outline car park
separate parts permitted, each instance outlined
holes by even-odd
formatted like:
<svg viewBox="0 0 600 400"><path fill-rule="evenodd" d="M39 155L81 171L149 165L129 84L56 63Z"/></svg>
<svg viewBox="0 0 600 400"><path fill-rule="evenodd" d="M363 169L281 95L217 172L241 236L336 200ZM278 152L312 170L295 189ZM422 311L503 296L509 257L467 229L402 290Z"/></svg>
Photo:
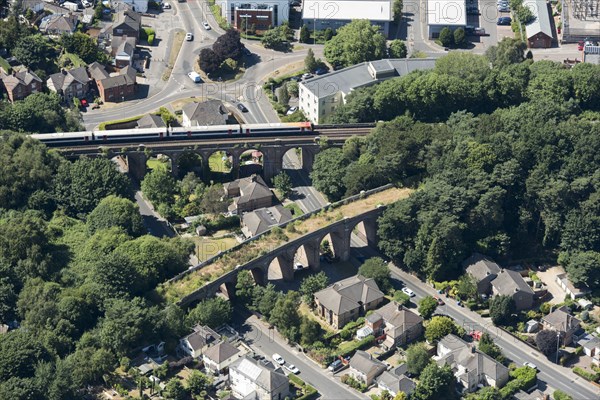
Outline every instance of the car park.
<svg viewBox="0 0 600 400"><path fill-rule="evenodd" d="M298 107L296 106L292 106L294 107L289 107L291 108L287 111L286 115L291 115L295 113L298 109Z"/></svg>
<svg viewBox="0 0 600 400"><path fill-rule="evenodd" d="M207 21L203 21L203 23L202 24L205 30L211 30L211 28Z"/></svg>
<svg viewBox="0 0 600 400"><path fill-rule="evenodd" d="M248 112L248 110L242 103L238 103L237 106L237 108L241 111L245 113L246 112Z"/></svg>
<svg viewBox="0 0 600 400"><path fill-rule="evenodd" d="M274 353L272 357L274 361L280 365L284 365L285 363L285 361L282 356L277 353Z"/></svg>
<svg viewBox="0 0 600 400"><path fill-rule="evenodd" d="M328 366L328 370L334 372L340 369L343 365L341 360L337 359Z"/></svg>
<svg viewBox="0 0 600 400"><path fill-rule="evenodd" d="M403 289L402 287L402 292L409 296L410 297L415 297L415 293L410 289L406 287L404 287Z"/></svg>
<svg viewBox="0 0 600 400"><path fill-rule="evenodd" d="M284 368L288 370L290 372L294 374L299 374L300 372L300 371L296 366L292 364L287 364L289 365L284 365Z"/></svg>
<svg viewBox="0 0 600 400"><path fill-rule="evenodd" d="M189 33L186 33L185 40L188 41L193 41L194 36L193 35L191 32L187 32Z"/></svg>

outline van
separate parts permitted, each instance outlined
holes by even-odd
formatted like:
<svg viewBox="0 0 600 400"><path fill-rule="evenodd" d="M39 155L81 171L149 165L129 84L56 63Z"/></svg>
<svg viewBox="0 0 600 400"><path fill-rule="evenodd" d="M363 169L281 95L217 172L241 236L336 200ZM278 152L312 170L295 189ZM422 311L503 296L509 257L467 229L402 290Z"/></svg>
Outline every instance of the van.
<svg viewBox="0 0 600 400"><path fill-rule="evenodd" d="M199 74L194 71L192 71L188 73L189 78L194 82L196 83L200 83L201 82L201 78Z"/></svg>

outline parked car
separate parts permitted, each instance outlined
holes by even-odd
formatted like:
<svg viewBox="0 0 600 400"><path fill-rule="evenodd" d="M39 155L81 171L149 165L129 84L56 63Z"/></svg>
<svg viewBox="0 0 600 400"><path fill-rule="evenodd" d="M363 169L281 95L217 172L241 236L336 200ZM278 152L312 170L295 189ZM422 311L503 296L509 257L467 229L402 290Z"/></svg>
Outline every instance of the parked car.
<svg viewBox="0 0 600 400"><path fill-rule="evenodd" d="M322 75L327 73L328 71L328 69L324 68L318 68L315 72L316 75Z"/></svg>
<svg viewBox="0 0 600 400"><path fill-rule="evenodd" d="M284 368L285 368L290 372L294 374L299 374L300 372L300 371L295 365L291 364L287 365L285 365Z"/></svg>
<svg viewBox="0 0 600 400"><path fill-rule="evenodd" d="M163 9L171 9L171 7L170 3L163 3L162 6Z"/></svg>
<svg viewBox="0 0 600 400"><path fill-rule="evenodd" d="M406 287L404 287L403 289L402 287L402 292L409 296L410 297L415 297L415 293L410 289Z"/></svg>
<svg viewBox="0 0 600 400"><path fill-rule="evenodd" d="M301 5L300 1L296 0L292 0L290 3L290 6L295 7L299 6Z"/></svg>
<svg viewBox="0 0 600 400"><path fill-rule="evenodd" d="M82 5L87 8L91 7L92 5L92 3L86 0L82 0Z"/></svg>
<svg viewBox="0 0 600 400"><path fill-rule="evenodd" d="M238 103L237 106L237 108L241 111L245 113L246 112L248 112L248 110L242 103Z"/></svg>
<svg viewBox="0 0 600 400"><path fill-rule="evenodd" d="M524 366L532 368L537 371L538 369L538 367L534 364L530 362L524 362Z"/></svg>
<svg viewBox="0 0 600 400"><path fill-rule="evenodd" d="M503 7L505 6L498 6L498 11L501 12L510 12L510 8L507 6Z"/></svg>
<svg viewBox="0 0 600 400"><path fill-rule="evenodd" d="M274 353L272 357L274 361L280 365L284 365L285 363L285 361L282 356L277 353Z"/></svg>
<svg viewBox="0 0 600 400"><path fill-rule="evenodd" d="M444 305L445 303L442 299L438 297L434 297L434 298L437 302L438 305Z"/></svg>
<svg viewBox="0 0 600 400"><path fill-rule="evenodd" d="M287 111L286 115L291 115L295 113L298 109L298 107L296 106L292 106L294 107L289 107L291 108Z"/></svg>
<svg viewBox="0 0 600 400"><path fill-rule="evenodd" d="M304 73L302 76L302 78L303 80L312 78L313 76L312 74L308 73Z"/></svg>
<svg viewBox="0 0 600 400"><path fill-rule="evenodd" d="M334 372L341 368L343 365L341 360L337 359L328 366L328 370Z"/></svg>
<svg viewBox="0 0 600 400"><path fill-rule="evenodd" d="M88 107L88 103L86 99L81 99L80 102L81 106L84 107Z"/></svg>
<svg viewBox="0 0 600 400"><path fill-rule="evenodd" d="M207 21L203 21L203 23L202 24L205 30L211 30L211 28Z"/></svg>
<svg viewBox="0 0 600 400"><path fill-rule="evenodd" d="M497 25L511 25L512 19L509 17L500 17L499 19L498 17Z"/></svg>
<svg viewBox="0 0 600 400"><path fill-rule="evenodd" d="M193 37L193 33L189 32L187 34L186 32L185 40L188 41L193 41L194 35Z"/></svg>
<svg viewBox="0 0 600 400"><path fill-rule="evenodd" d="M300 270L304 268L303 264L299 262L295 262L294 265L294 269L296 270Z"/></svg>

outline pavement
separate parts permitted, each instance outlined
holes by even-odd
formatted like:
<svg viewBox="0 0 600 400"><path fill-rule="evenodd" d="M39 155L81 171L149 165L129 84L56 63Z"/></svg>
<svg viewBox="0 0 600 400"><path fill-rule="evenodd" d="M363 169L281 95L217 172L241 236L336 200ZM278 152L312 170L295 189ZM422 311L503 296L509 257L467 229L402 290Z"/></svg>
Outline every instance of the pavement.
<svg viewBox="0 0 600 400"><path fill-rule="evenodd" d="M291 177L294 193L294 194L289 197L306 213L316 210L328 204L328 202L323 195L314 188L307 172L302 169L301 161L295 151L288 151L283 158L283 169Z"/></svg>

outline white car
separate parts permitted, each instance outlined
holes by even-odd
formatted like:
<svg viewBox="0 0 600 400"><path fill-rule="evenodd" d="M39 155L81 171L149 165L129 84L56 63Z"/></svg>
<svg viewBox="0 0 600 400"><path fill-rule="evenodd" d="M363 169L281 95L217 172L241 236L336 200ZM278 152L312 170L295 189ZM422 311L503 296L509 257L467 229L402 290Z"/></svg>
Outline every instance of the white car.
<svg viewBox="0 0 600 400"><path fill-rule="evenodd" d="M524 362L523 366L529 367L537 371L538 369L536 365L530 362Z"/></svg>
<svg viewBox="0 0 600 400"><path fill-rule="evenodd" d="M163 3L162 6L163 9L171 9L171 7L170 3Z"/></svg>
<svg viewBox="0 0 600 400"><path fill-rule="evenodd" d="M296 270L300 270L304 268L303 264L299 262L295 262L294 265L294 269Z"/></svg>
<svg viewBox="0 0 600 400"><path fill-rule="evenodd" d="M402 292L411 297L414 297L415 295L415 293L410 289L406 287L404 287L403 289L402 287Z"/></svg>
<svg viewBox="0 0 600 400"><path fill-rule="evenodd" d="M193 34L191 32L187 32L189 33L186 33L185 40L188 41L192 41L193 39Z"/></svg>
<svg viewBox="0 0 600 400"><path fill-rule="evenodd" d="M314 76L310 73L305 73L302 75L302 79L304 80L312 78Z"/></svg>
<svg viewBox="0 0 600 400"><path fill-rule="evenodd" d="M298 107L296 106L291 107L287 112L286 115L289 115L287 116L294 114L298 109Z"/></svg>
<svg viewBox="0 0 600 400"><path fill-rule="evenodd" d="M205 30L211 30L211 28L207 21L204 21L202 24Z"/></svg>
<svg viewBox="0 0 600 400"><path fill-rule="evenodd" d="M294 374L299 374L300 372L300 371L295 365L291 364L287 365L285 365L284 368L285 368L290 372Z"/></svg>
<svg viewBox="0 0 600 400"><path fill-rule="evenodd" d="M83 6L87 8L91 7L92 5L92 3L86 0L83 0L82 3Z"/></svg>
<svg viewBox="0 0 600 400"><path fill-rule="evenodd" d="M275 352L272 357L274 361L280 365L284 365L285 363L285 361L282 356L276 353Z"/></svg>

